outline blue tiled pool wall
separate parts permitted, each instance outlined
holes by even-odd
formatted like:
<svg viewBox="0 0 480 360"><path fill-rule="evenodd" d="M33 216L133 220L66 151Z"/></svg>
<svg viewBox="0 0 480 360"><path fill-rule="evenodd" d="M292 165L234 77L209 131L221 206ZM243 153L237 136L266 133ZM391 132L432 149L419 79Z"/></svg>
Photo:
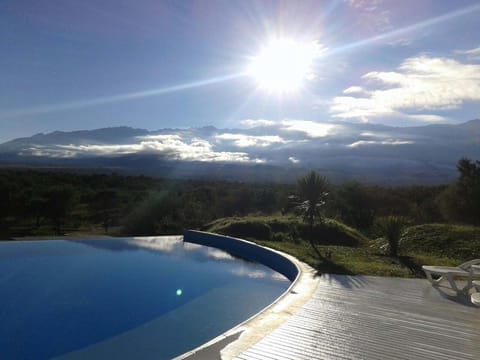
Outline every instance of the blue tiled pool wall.
<svg viewBox="0 0 480 360"><path fill-rule="evenodd" d="M228 252L233 255L252 261L260 263L269 267L283 275L293 282L299 274L299 269L293 262L280 254L272 250L248 241L227 236L192 230L186 230L184 233L184 241L217 248Z"/></svg>

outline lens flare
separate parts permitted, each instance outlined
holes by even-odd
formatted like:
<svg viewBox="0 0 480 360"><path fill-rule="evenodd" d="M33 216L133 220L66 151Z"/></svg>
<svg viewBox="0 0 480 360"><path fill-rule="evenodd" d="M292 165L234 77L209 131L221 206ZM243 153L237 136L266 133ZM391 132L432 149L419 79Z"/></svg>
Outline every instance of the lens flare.
<svg viewBox="0 0 480 360"><path fill-rule="evenodd" d="M257 56L253 57L247 69L247 73L256 80L260 88L270 92L279 93L295 92L301 89L307 80L314 78L313 66L315 58L318 56L322 49L317 42L304 42L286 38L277 38L269 41L267 45L261 49Z"/></svg>

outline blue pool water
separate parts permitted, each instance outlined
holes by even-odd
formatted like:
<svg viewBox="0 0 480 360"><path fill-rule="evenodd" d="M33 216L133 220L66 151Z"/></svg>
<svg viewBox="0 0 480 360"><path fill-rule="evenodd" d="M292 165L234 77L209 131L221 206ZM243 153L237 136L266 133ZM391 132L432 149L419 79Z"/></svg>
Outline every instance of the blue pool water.
<svg viewBox="0 0 480 360"><path fill-rule="evenodd" d="M0 243L0 359L94 359L169 359L196 347L246 319L274 301L291 284L285 277L262 265L241 260L217 249L186 243L179 237L158 237L73 241L33 241Z"/></svg>

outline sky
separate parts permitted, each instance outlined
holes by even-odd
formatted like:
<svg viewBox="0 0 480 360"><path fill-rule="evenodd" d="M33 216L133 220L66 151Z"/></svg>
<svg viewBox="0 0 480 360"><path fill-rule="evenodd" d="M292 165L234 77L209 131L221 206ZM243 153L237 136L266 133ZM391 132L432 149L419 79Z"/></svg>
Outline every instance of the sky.
<svg viewBox="0 0 480 360"><path fill-rule="evenodd" d="M85 0L1 0L0 5L0 142L41 132L64 131L120 126L148 129L201 127L211 125L221 128L238 128L265 123L295 123L315 128L316 123L368 122L398 126L415 126L439 123L459 123L480 117L480 3L476 0L402 0L229 1ZM286 49L271 49L279 43Z"/></svg>

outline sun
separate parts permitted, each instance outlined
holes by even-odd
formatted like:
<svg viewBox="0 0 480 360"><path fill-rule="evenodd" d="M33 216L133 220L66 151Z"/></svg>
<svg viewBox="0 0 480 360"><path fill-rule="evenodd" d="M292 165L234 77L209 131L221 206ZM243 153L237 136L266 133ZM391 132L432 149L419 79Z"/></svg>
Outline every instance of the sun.
<svg viewBox="0 0 480 360"><path fill-rule="evenodd" d="M314 77L313 67L315 58L320 54L321 48L317 42L304 42L286 38L277 38L269 41L260 51L256 56L252 57L247 72L257 83L260 88L272 93L286 93L297 92L304 86L306 81Z"/></svg>

